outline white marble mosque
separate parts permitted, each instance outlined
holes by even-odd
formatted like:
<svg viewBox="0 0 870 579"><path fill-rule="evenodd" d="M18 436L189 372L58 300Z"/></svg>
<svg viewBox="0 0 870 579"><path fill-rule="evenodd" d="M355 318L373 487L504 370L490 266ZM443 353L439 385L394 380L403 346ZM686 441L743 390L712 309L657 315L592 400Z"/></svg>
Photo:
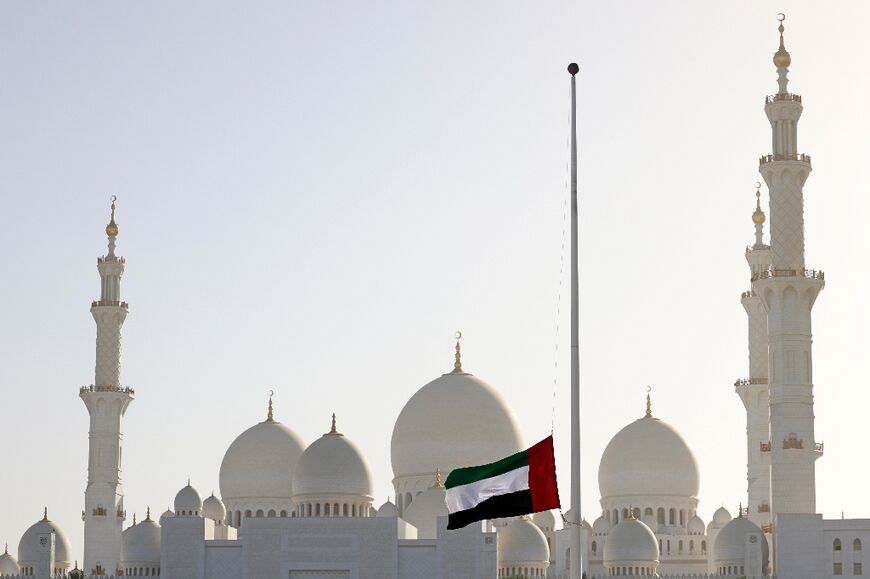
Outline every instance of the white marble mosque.
<svg viewBox="0 0 870 579"><path fill-rule="evenodd" d="M422 386L408 401L395 421L391 444L395 499L373 505L372 476L364 453L334 419L324 434L307 443L269 402L263 421L242 432L227 449L220 467L220 495L204 497L189 483L175 496L174 509L127 523L121 477L122 420L136 394L120 382L121 329L129 309L119 290L126 261L115 253L118 234L113 201L106 255L97 260L102 292L90 308L97 326L95 384L81 388L79 395L90 414L90 447L84 510L84 559L78 564L63 529L46 513L21 535L17 548L0 555L0 577L162 577L166 579L448 579L578 577L569 566L571 548L581 549L585 577L737 578L742 577L820 578L863 575L863 545L870 545L870 520L826 520L815 512L815 461L824 453L814 434L810 322L812 307L825 282L823 273L804 264L803 186L811 170L811 157L798 152L796 130L802 110L801 97L787 91L790 55L785 49L780 25L780 47L774 56L779 90L763 102L772 130L772 153L760 158L759 169L770 195L770 244L763 241L766 216L759 201L753 215L755 242L746 251L752 288L740 297L748 316L749 375L734 386L747 411L747 507L732 512L720 507L706 523L697 514L701 477L692 449L676 428L661 418L668 409L652 409L648 398L645 413L616 433L601 456L598 473L601 511L576 534L568 533L556 513L478 523L457 531L446 531L445 491L439 477L455 468L489 462L525 448L526 442L512 409L497 389L464 370L458 346L453 369ZM581 537L575 547L568 536Z"/></svg>

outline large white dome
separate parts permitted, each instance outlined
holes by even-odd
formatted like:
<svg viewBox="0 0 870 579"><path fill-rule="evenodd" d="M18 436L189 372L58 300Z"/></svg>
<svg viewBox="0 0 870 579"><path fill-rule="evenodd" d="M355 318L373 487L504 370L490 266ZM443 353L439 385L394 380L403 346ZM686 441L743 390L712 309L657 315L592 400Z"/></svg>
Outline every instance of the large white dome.
<svg viewBox="0 0 870 579"><path fill-rule="evenodd" d="M156 521L152 520L149 513L145 520L128 528L123 534L123 564L160 564L161 527Z"/></svg>
<svg viewBox="0 0 870 579"><path fill-rule="evenodd" d="M446 505L446 491L439 479L434 485L422 493L417 498L405 511L402 518L417 529L419 539L437 539L437 527L438 517L447 517L449 513Z"/></svg>
<svg viewBox="0 0 870 579"><path fill-rule="evenodd" d="M696 459L683 438L672 426L657 418L646 416L627 425L614 436L605 449L600 462L598 478L602 499L638 496L675 496L696 498L699 490L699 471Z"/></svg>
<svg viewBox="0 0 870 579"><path fill-rule="evenodd" d="M744 561L746 548L746 536L753 533L760 535L762 543L762 569L767 567L769 552L767 541L760 528L747 518L740 516L732 520L723 527L716 538L713 553L713 559L715 563L724 563L729 564L738 561L740 565Z"/></svg>
<svg viewBox="0 0 870 579"><path fill-rule="evenodd" d="M626 518L611 529L604 546L604 558L605 564L625 562L639 562L650 563L659 561L658 543L656 537L650 528L640 521L633 518Z"/></svg>
<svg viewBox="0 0 870 579"><path fill-rule="evenodd" d="M489 463L522 450L523 442L519 425L514 413L500 394L493 388L478 378L460 371L443 375L425 385L412 396L401 411L394 426L391 442L391 457L394 476L398 478L412 476L427 477L438 468L446 475L455 468Z"/></svg>
<svg viewBox="0 0 870 579"><path fill-rule="evenodd" d="M47 518L47 512L43 519L34 524L25 531L19 543L18 554L18 565L30 564L34 566L39 557L39 535L55 531L55 562L57 568L70 568L72 561L70 543L62 529L55 523Z"/></svg>
<svg viewBox="0 0 870 579"><path fill-rule="evenodd" d="M513 564L544 563L549 562L550 554L546 538L543 532L527 517L522 517L509 522L506 527L498 530L498 563L499 567Z"/></svg>
<svg viewBox="0 0 870 579"><path fill-rule="evenodd" d="M284 425L270 418L265 421L255 425L240 434L227 449L220 468L219 483L221 495L225 504L238 499L290 499L292 495L292 488L293 473L305 447L305 443L300 436Z"/></svg>
<svg viewBox="0 0 870 579"><path fill-rule="evenodd" d="M337 432L333 421L333 429L312 443L300 456L292 481L293 495L294 499L304 499L306 495L342 495L360 496L372 499L372 478L369 466L361 450L345 436Z"/></svg>

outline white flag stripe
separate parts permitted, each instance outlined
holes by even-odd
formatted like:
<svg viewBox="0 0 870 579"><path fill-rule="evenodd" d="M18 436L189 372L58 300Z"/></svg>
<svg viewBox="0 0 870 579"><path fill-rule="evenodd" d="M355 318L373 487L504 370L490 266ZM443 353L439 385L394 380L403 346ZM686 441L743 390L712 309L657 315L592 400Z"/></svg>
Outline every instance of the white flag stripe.
<svg viewBox="0 0 870 579"><path fill-rule="evenodd" d="M529 465L521 467L493 477L479 480L468 484L454 487L447 489L445 500L449 513L467 510L473 508L480 503L493 496L511 493L529 489Z"/></svg>

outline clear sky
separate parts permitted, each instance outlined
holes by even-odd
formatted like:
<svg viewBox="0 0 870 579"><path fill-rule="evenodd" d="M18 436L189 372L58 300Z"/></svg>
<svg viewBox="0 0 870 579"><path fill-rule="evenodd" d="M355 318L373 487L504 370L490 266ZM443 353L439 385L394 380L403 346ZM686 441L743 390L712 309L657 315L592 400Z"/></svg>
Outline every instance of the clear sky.
<svg viewBox="0 0 870 579"><path fill-rule="evenodd" d="M870 7L864 2L717 2L222 2L7 2L0 4L0 207L2 450L0 540L15 549L22 532L48 508L81 558L88 417L77 388L93 381L95 327L87 308L100 293L95 258L104 253L109 195L118 194L119 253L128 258L122 293L132 309L125 325L122 380L138 392L125 421L124 481L128 514L165 510L188 477L204 496L217 489L222 454L237 434L265 417L267 392L274 388L276 416L310 442L328 430L330 413L366 453L373 470L377 505L391 495L390 436L395 417L416 389L452 367L453 332L463 330L464 367L498 388L517 412L529 443L549 431L555 379L557 457L564 503L568 504L567 276L560 274L565 219L569 61L579 61L583 513L590 521L598 515L597 465L604 447L615 431L643 414L645 385L653 385L653 412L683 432L701 466L700 515L745 500L745 415L732 383L747 373L746 320L738 298L749 282L743 247L750 242L758 155L771 152L762 98L775 90L776 13L785 9L792 89L805 97L798 147L814 159L806 190L807 265L826 270L828 285L814 310L817 436L827 449L818 466L818 507L827 516L870 517L866 372L870 236L865 165L870 154L865 29Z"/></svg>

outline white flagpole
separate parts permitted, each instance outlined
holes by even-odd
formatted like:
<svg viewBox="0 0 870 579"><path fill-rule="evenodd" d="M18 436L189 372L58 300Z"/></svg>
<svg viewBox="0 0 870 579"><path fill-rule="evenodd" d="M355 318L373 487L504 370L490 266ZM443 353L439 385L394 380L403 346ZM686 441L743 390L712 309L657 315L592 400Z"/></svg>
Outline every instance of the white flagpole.
<svg viewBox="0 0 870 579"><path fill-rule="evenodd" d="M577 63L571 63L568 67L568 71L571 75L570 183L571 207L571 343L570 347L571 363L571 506L572 517L569 521L571 527L570 574L570 579L581 579L583 574L585 543L585 537L580 524L582 520L581 507L580 430L579 353L579 317L578 230L577 163L576 98L576 75L579 70Z"/></svg>

